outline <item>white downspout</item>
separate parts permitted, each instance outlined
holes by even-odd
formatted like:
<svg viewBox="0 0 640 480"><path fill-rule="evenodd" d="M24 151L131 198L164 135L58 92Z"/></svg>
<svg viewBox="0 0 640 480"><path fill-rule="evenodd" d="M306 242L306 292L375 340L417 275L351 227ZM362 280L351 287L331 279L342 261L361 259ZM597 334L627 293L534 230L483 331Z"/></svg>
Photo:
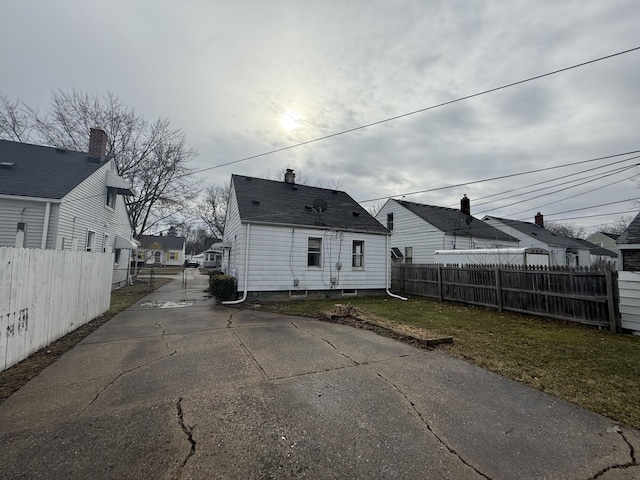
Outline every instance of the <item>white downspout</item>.
<svg viewBox="0 0 640 480"><path fill-rule="evenodd" d="M47 202L45 205L44 219L42 236L41 243L41 249L45 249L46 248L46 244L50 217L50 213L51 203Z"/></svg>
<svg viewBox="0 0 640 480"><path fill-rule="evenodd" d="M389 244L388 246L389 238L388 234L385 238L385 285L390 281L389 273L388 269L389 269L390 258L389 253ZM407 298L394 294L389 291L389 286L386 287L386 293L390 296L407 302Z"/></svg>
<svg viewBox="0 0 640 480"><path fill-rule="evenodd" d="M225 305L231 305L238 304L243 302L247 299L248 291L248 275L249 253L250 231L250 223L248 223L247 226L246 236L245 251L244 279L244 290L242 298L238 300L230 301L223 301L222 304Z"/></svg>

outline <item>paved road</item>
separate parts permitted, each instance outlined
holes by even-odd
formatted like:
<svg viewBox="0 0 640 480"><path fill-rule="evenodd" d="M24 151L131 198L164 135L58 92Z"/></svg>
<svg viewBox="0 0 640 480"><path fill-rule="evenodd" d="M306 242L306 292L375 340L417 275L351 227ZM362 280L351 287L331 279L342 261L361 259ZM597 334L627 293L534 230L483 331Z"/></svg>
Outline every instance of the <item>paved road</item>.
<svg viewBox="0 0 640 480"><path fill-rule="evenodd" d="M179 281L164 287L108 322L0 406L0 478L117 478L146 479L273 478L537 479L640 479L636 456L640 450L640 433L438 352L424 351L364 331L303 318L278 316L254 310L216 306L204 293L206 278L190 270L185 290Z"/></svg>

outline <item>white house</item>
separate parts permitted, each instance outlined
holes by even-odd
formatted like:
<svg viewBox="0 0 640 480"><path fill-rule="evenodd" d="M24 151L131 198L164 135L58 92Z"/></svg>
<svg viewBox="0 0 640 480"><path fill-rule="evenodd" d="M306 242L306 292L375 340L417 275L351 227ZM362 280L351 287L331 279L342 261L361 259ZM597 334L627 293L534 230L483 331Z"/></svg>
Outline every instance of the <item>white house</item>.
<svg viewBox="0 0 640 480"><path fill-rule="evenodd" d="M274 181L232 174L230 194L223 241L214 245L215 249L223 252L222 267L224 272L236 278L239 292L243 293L242 299L273 298L304 298L308 296L348 296L385 293L390 277L388 257L388 231L345 192L296 184L294 171L288 169L284 181Z"/></svg>
<svg viewBox="0 0 640 480"><path fill-rule="evenodd" d="M103 129L91 128L89 152L80 152L50 147L0 140L0 246L48 249L82 250L100 252L114 252L114 268L112 282L113 288L126 284L129 272L131 250L136 248L123 195L132 195L129 183L117 175L114 160L105 157L107 137Z"/></svg>
<svg viewBox="0 0 640 480"><path fill-rule="evenodd" d="M545 249L549 251L549 262L550 266L582 267L591 265L591 257L590 248L580 242L568 237L557 235L545 229L542 214L538 213L535 217L535 223L486 216L482 219L489 224L519 239L521 247L532 247Z"/></svg>
<svg viewBox="0 0 640 480"><path fill-rule="evenodd" d="M623 233L618 237L617 242L621 255L618 271L619 307L621 318L621 327L637 335L640 335L640 214L638 214Z"/></svg>
<svg viewBox="0 0 640 480"><path fill-rule="evenodd" d="M491 226L471 216L469 201L466 195L462 200L460 209L432 206L401 200L389 199L377 214L375 218L391 232L391 254L395 263L435 263L434 254L435 250L519 247L518 239Z"/></svg>

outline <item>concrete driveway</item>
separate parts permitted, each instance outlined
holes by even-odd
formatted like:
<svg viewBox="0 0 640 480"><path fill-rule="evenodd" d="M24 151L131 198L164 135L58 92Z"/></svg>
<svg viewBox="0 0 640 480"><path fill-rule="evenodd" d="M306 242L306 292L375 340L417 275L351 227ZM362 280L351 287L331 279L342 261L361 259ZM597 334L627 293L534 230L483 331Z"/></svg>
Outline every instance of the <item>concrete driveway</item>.
<svg viewBox="0 0 640 480"><path fill-rule="evenodd" d="M640 449L640 432L618 427L616 423L438 352L421 350L362 330L302 318L273 315L249 309L217 306L203 293L207 278L189 270L186 289L178 281L159 290L105 324L0 406L0 477L5 478L129 478L134 479L305 478L562 479L640 479L636 456Z"/></svg>

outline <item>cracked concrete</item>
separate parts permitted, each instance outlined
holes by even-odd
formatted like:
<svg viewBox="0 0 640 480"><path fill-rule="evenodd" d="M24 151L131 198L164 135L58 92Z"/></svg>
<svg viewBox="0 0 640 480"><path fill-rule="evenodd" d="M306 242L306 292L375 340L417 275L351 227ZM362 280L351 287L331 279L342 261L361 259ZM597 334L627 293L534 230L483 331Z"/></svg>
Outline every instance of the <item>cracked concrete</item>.
<svg viewBox="0 0 640 480"><path fill-rule="evenodd" d="M640 478L636 455L640 445L640 433L438 352L421 350L366 331L302 318L283 317L249 309L217 306L205 293L207 278L190 271L186 290L179 282L168 285L110 321L0 406L0 464L3 478L157 478L173 480L195 478L309 478L578 479L595 478L609 480ZM162 305L183 305L185 299L194 304L177 308L158 308Z"/></svg>

